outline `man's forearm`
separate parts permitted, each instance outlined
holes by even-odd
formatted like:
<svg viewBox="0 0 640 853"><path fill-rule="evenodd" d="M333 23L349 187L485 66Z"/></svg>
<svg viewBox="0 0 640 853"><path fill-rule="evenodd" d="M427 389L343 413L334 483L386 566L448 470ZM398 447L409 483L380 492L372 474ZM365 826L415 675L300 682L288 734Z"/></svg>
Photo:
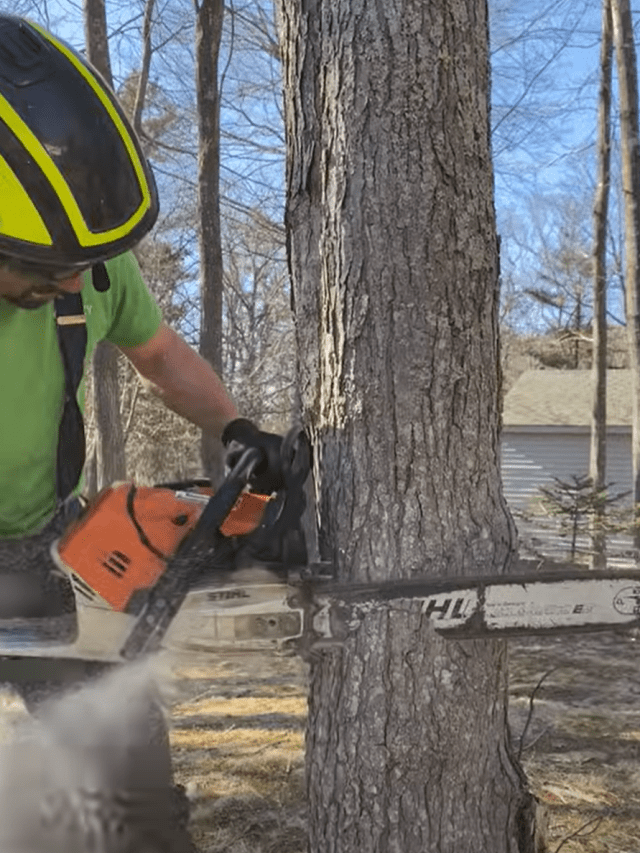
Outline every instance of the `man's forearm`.
<svg viewBox="0 0 640 853"><path fill-rule="evenodd" d="M171 349L171 355L160 360L149 375L142 377L144 385L170 409L211 434L220 437L226 424L238 416L238 411L219 378L211 366L180 338L176 336Z"/></svg>
<svg viewBox="0 0 640 853"><path fill-rule="evenodd" d="M237 416L236 410L231 414L225 414L215 403L216 397L213 393L207 401L200 399L194 399L191 388L184 384L167 387L162 387L149 380L142 377L143 384L152 394L158 398L170 409L197 426L219 438L222 434L226 424Z"/></svg>

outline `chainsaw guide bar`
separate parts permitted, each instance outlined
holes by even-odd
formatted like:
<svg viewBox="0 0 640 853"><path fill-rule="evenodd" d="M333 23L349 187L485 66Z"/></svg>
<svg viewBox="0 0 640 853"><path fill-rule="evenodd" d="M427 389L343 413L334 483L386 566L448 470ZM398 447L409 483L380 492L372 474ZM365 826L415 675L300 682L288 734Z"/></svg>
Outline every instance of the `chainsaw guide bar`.
<svg viewBox="0 0 640 853"><path fill-rule="evenodd" d="M169 647L210 649L229 643L240 646L244 643L268 640L291 645L302 653L342 644L356 631L369 614L389 610L420 612L444 638L461 640L523 635L555 635L564 633L630 629L640 627L640 571L574 571L564 569L555 573L446 579L430 578L346 585L310 580L213 588L191 593L168 638Z"/></svg>
<svg viewBox="0 0 640 853"><path fill-rule="evenodd" d="M370 612L383 608L419 610L424 617L430 620L438 633L451 638L468 639L504 635L561 633L565 631L593 631L636 627L640 625L640 572L562 570L554 573L449 579L412 580L338 587L324 593L319 589L314 599L317 610L312 619L313 630L320 637L330 638L340 633L340 623L350 631ZM336 622L333 611L349 614Z"/></svg>

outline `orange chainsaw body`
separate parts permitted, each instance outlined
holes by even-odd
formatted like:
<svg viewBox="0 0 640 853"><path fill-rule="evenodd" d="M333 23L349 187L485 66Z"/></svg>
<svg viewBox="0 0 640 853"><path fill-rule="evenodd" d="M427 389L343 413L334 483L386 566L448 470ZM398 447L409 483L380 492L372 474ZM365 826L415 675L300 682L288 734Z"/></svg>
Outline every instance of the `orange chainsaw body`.
<svg viewBox="0 0 640 853"><path fill-rule="evenodd" d="M67 530L57 544L57 556L66 570L72 574L77 592L89 603L101 604L119 612L125 612L132 597L138 591L152 588L167 568L168 562L195 526L211 494L210 490L199 487L192 491L177 491L163 487L139 487L129 483L120 483L103 489L85 511ZM223 536L246 535L260 524L269 497L244 491L219 529Z"/></svg>

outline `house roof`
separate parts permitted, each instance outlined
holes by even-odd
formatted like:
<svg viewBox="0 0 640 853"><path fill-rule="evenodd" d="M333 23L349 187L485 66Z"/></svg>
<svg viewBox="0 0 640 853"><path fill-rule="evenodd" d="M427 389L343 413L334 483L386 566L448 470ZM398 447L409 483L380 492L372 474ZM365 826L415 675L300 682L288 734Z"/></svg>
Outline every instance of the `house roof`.
<svg viewBox="0 0 640 853"><path fill-rule="evenodd" d="M545 369L527 371L522 374L507 394L504 401L503 416L503 426L590 426L592 416L593 386L591 370L563 370ZM607 370L607 424L614 426L630 426L632 421L631 400L631 371L625 369Z"/></svg>

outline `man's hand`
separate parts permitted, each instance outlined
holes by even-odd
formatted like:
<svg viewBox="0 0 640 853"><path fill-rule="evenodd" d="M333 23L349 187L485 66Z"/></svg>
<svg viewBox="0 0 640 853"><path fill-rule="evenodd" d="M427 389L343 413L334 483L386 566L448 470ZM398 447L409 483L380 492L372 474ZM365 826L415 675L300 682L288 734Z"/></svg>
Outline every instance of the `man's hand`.
<svg viewBox="0 0 640 853"><path fill-rule="evenodd" d="M239 418L230 422L225 428L222 435L222 442L226 449L225 460L225 468L231 470L246 450L252 448L260 450L263 456L263 460L257 467L251 479L251 486L254 491L269 495L283 486L281 453L282 437L278 435L261 431L257 426L247 419Z"/></svg>

